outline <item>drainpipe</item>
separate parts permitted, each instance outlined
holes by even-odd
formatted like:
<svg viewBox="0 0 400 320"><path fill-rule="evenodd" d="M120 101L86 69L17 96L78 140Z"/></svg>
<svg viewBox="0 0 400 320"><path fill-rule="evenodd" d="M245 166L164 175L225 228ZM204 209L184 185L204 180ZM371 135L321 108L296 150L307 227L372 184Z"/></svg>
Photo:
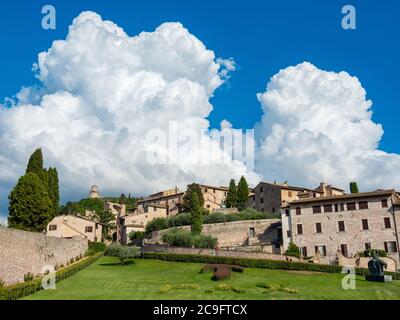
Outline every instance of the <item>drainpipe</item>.
<svg viewBox="0 0 400 320"><path fill-rule="evenodd" d="M397 249L399 257L399 262L400 260L400 255L399 240L397 226L395 214L394 204L393 193L391 196L392 207L392 211L394 223L395 231L396 241Z"/></svg>

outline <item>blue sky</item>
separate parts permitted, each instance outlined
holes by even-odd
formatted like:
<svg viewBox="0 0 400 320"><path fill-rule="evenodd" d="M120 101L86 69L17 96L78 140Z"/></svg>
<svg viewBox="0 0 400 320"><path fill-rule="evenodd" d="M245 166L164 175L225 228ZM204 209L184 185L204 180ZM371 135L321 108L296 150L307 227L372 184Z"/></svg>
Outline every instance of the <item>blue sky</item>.
<svg viewBox="0 0 400 320"><path fill-rule="evenodd" d="M296 1L292 0L272 1L229 1L225 0L209 1L118 1L97 0L75 1L1 1L0 8L3 13L0 23L1 37L0 65L4 80L0 89L0 97L12 96L24 85L32 84L35 80L31 71L31 64L36 61L38 53L49 48L53 40L65 38L68 26L82 10L93 10L104 18L116 22L131 36L144 30L151 31L165 21L179 21L220 57L233 57L240 69L231 75L230 85L219 88L212 100L214 111L209 118L213 127L226 117L236 128L251 128L261 115L260 105L256 98L256 93L264 91L267 81L282 68L308 60L321 69L336 71L344 70L359 78L370 99L374 102L374 121L383 124L385 133L380 146L384 151L399 153L397 120L400 116L399 100L400 92L396 86L400 68L399 58L400 54L399 34L400 24L398 17L400 6L399 1L354 1ZM46 31L41 28L41 7L46 4L53 4L57 10L57 30ZM346 4L353 4L357 11L357 30L342 30L341 25L341 8Z"/></svg>
<svg viewBox="0 0 400 320"><path fill-rule="evenodd" d="M165 0L155 1L86 0L82 1L44 1L14 0L0 3L2 18L0 22L1 43L0 62L3 79L0 89L0 101L17 93L21 87L38 83L31 72L32 64L37 61L37 54L48 49L54 40L65 39L73 19L85 10L97 12L105 20L111 20L123 28L128 35L133 36L143 31L152 31L164 22L180 22L219 57L234 59L238 67L231 75L230 82L217 89L211 101L215 109L208 118L212 127L218 127L221 120L227 119L237 128L253 128L255 123L259 121L262 114L260 102L256 98L257 93L264 92L269 79L281 69L308 61L320 69L338 72L343 70L359 78L367 93L367 98L373 101L373 122L383 124L384 134L378 149L391 153L400 153L398 128L400 91L397 87L400 70L399 17L400 5L396 0L344 1L283 0L279 1L236 1L232 0L202 1ZM57 30L44 30L41 26L41 8L47 4L55 5L57 12ZM342 7L347 4L355 6L357 14L357 30L343 30L341 26ZM6 211L6 202L4 196L0 201L0 215Z"/></svg>

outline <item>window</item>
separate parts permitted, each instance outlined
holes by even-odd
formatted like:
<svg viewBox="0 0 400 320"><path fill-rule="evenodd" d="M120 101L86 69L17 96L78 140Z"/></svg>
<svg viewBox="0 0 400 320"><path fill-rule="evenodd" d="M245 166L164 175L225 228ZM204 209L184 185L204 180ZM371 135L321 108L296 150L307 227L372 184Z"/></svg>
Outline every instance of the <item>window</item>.
<svg viewBox="0 0 400 320"><path fill-rule="evenodd" d="M57 225L50 225L49 227L49 231L53 231L57 230Z"/></svg>
<svg viewBox="0 0 400 320"><path fill-rule="evenodd" d="M288 191L288 197L292 197L292 192L290 191Z"/></svg>
<svg viewBox="0 0 400 320"><path fill-rule="evenodd" d="M368 223L368 219L362 219L362 226L363 230L368 230L369 228Z"/></svg>
<svg viewBox="0 0 400 320"><path fill-rule="evenodd" d="M381 200L382 208L387 208L388 207L388 203L387 199L383 199Z"/></svg>
<svg viewBox="0 0 400 320"><path fill-rule="evenodd" d="M260 198L260 203L264 203L264 199L262 198Z"/></svg>
<svg viewBox="0 0 400 320"><path fill-rule="evenodd" d="M205 192L208 192L208 190L209 189L205 188Z"/></svg>
<svg viewBox="0 0 400 320"><path fill-rule="evenodd" d="M296 215L301 215L301 207L296 207Z"/></svg>
<svg viewBox="0 0 400 320"><path fill-rule="evenodd" d="M384 242L385 251L388 253L396 253L397 251L397 246L395 241L392 241L388 242Z"/></svg>
<svg viewBox="0 0 400 320"><path fill-rule="evenodd" d="M320 253L321 256L326 256L326 246L322 245L318 246L315 246L315 254Z"/></svg>
<svg viewBox="0 0 400 320"><path fill-rule="evenodd" d="M341 252L344 257L348 257L348 252L347 245L345 244L341 244L340 246Z"/></svg>
<svg viewBox="0 0 400 320"><path fill-rule="evenodd" d="M263 187L260 187L260 191L262 194L263 190Z"/></svg>
<svg viewBox="0 0 400 320"><path fill-rule="evenodd" d="M276 211L275 207L273 207L272 210L273 213L277 212Z"/></svg>
<svg viewBox="0 0 400 320"><path fill-rule="evenodd" d="M345 230L345 225L344 221L338 221L338 224L339 232L344 232Z"/></svg>
<svg viewBox="0 0 400 320"><path fill-rule="evenodd" d="M328 205L324 205L324 212L327 213L332 212L332 205L330 204Z"/></svg>
<svg viewBox="0 0 400 320"><path fill-rule="evenodd" d="M316 233L322 233L322 227L321 223L316 223Z"/></svg>
<svg viewBox="0 0 400 320"><path fill-rule="evenodd" d="M303 231L302 224L297 224L297 233L298 235L302 235L303 233Z"/></svg>
<svg viewBox="0 0 400 320"><path fill-rule="evenodd" d="M96 224L95 227L96 231L98 228L98 224Z"/></svg>
<svg viewBox="0 0 400 320"><path fill-rule="evenodd" d="M339 204L335 204L334 206L335 208L335 212L339 212Z"/></svg>
<svg viewBox="0 0 400 320"><path fill-rule="evenodd" d="M91 226L86 226L85 228L85 232L88 233L94 232L93 231L93 227Z"/></svg>
<svg viewBox="0 0 400 320"><path fill-rule="evenodd" d="M313 206L313 212L314 214L319 213L321 213L321 206L319 205L317 206Z"/></svg>
<svg viewBox="0 0 400 320"><path fill-rule="evenodd" d="M365 243L365 250L370 250L372 248L371 243Z"/></svg>
<svg viewBox="0 0 400 320"><path fill-rule="evenodd" d="M353 201L353 203L347 203L347 209L348 211L352 211L356 210L356 205Z"/></svg>
<svg viewBox="0 0 400 320"><path fill-rule="evenodd" d="M95 235L94 240L94 242L97 242L97 237Z"/></svg>
<svg viewBox="0 0 400 320"><path fill-rule="evenodd" d="M255 229L254 228L250 228L249 233L250 237L255 237Z"/></svg>
<svg viewBox="0 0 400 320"><path fill-rule="evenodd" d="M213 189L213 193L217 192L215 191L217 190Z"/></svg>
<svg viewBox="0 0 400 320"><path fill-rule="evenodd" d="M157 208L155 207L153 207L153 211L157 211Z"/></svg>
<svg viewBox="0 0 400 320"><path fill-rule="evenodd" d="M288 217L290 214L290 210L288 209L285 210L285 215Z"/></svg>
<svg viewBox="0 0 400 320"><path fill-rule="evenodd" d="M346 204L342 203L340 205L340 211L343 211L341 212L345 211L345 205Z"/></svg>
<svg viewBox="0 0 400 320"><path fill-rule="evenodd" d="M362 210L368 209L368 201L361 201L363 202L359 202L359 209Z"/></svg>
<svg viewBox="0 0 400 320"><path fill-rule="evenodd" d="M307 247L300 247L299 250L300 248L300 252L301 256L306 257L307 257Z"/></svg>
<svg viewBox="0 0 400 320"><path fill-rule="evenodd" d="M391 228L391 222L389 217L385 217L387 218L384 218L384 225L386 229L387 229Z"/></svg>
<svg viewBox="0 0 400 320"><path fill-rule="evenodd" d="M287 237L290 238L291 236L291 232L289 229L287 232Z"/></svg>

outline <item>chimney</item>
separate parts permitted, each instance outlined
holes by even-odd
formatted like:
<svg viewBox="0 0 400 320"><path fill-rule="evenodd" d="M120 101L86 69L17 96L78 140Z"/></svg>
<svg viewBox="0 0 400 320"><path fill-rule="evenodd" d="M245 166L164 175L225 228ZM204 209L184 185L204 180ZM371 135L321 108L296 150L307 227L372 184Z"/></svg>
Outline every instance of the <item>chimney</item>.
<svg viewBox="0 0 400 320"><path fill-rule="evenodd" d="M325 182L321 182L320 185L320 189L322 193L323 191L323 196L328 196L326 187L326 183Z"/></svg>

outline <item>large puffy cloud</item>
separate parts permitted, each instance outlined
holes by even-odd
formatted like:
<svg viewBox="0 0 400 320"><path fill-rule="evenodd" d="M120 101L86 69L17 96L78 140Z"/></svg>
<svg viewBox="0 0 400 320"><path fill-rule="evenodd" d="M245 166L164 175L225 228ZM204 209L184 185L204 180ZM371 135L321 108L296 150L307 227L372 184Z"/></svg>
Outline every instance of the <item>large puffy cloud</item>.
<svg viewBox="0 0 400 320"><path fill-rule="evenodd" d="M29 155L36 147L43 147L47 166L55 166L59 169L62 192L65 198L83 197L91 184L98 184L103 193L132 192L138 194L144 194L177 185L183 187L188 183L194 181L225 185L231 177L248 176L251 181L257 182L258 176L246 168L242 162L231 160L228 154L221 149L218 143L211 140L207 131L209 124L207 118L213 108L209 101L215 91L228 77L228 72L236 69L233 59L216 59L214 53L179 23L164 23L153 32L143 32L134 37L128 36L120 27L92 12L83 12L73 21L66 39L54 42L48 51L40 53L35 68L36 75L42 86L22 88L11 107L0 107L0 201L4 206L9 190L23 172ZM169 133L172 124L179 132L181 150L179 159L169 152L170 141L148 139L154 133ZM146 156L149 150L157 150L157 155L165 160L154 164ZM210 155L210 151L221 159L212 163L196 161ZM191 130L199 132L198 141L183 139L190 135Z"/></svg>
<svg viewBox="0 0 400 320"><path fill-rule="evenodd" d="M304 63L282 70L271 79L265 92L258 94L264 113L258 128L261 141L256 168L266 177L279 180L289 180L294 183L312 186L323 180L347 188L350 180L358 181L362 189L400 187L400 155L390 154L377 149L383 133L382 125L372 122L371 101L366 99L366 93L358 79L345 72L329 72L320 70L310 63Z"/></svg>

